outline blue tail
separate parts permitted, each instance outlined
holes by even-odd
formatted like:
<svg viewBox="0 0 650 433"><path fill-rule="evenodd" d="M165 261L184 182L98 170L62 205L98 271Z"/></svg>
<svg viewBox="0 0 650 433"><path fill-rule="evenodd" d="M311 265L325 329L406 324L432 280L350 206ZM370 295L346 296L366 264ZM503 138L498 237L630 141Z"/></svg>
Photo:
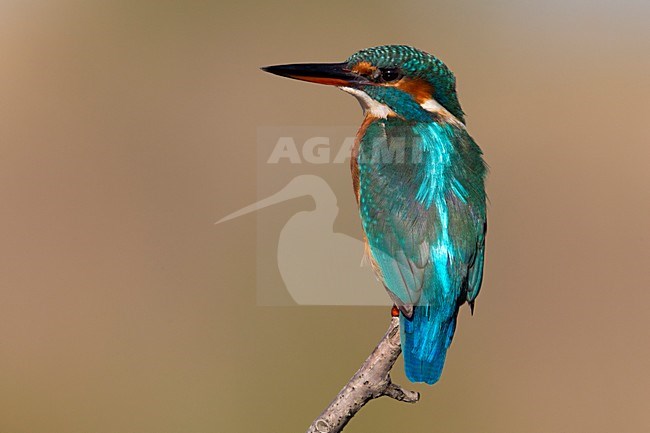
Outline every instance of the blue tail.
<svg viewBox="0 0 650 433"><path fill-rule="evenodd" d="M450 313L428 306L414 306L413 316L409 319L400 313L401 344L404 358L406 376L413 382L425 382L430 385L438 381L442 372L448 347L451 343L455 331L457 310Z"/></svg>

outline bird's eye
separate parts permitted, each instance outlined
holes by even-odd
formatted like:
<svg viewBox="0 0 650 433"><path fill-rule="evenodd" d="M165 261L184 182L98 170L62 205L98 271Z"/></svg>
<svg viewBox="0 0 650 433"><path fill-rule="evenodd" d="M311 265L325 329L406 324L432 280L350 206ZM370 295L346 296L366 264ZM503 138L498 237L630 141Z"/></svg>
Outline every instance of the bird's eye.
<svg viewBox="0 0 650 433"><path fill-rule="evenodd" d="M386 69L381 69L381 79L385 82L390 82L395 81L401 78L403 76L402 75L399 69L393 68L384 68Z"/></svg>

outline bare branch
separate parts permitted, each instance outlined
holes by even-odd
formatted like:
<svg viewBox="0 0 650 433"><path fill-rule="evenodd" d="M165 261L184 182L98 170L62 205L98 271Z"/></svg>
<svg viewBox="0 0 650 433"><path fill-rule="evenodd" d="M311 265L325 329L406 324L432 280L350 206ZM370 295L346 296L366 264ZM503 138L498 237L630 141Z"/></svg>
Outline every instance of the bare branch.
<svg viewBox="0 0 650 433"><path fill-rule="evenodd" d="M400 342L399 317L392 317L388 330L376 347L360 368L330 404L308 428L307 433L339 433L355 414L367 403L371 400L383 396L387 396L399 401L414 403L418 401L420 396L418 392L407 390L391 382L390 371L401 352Z"/></svg>

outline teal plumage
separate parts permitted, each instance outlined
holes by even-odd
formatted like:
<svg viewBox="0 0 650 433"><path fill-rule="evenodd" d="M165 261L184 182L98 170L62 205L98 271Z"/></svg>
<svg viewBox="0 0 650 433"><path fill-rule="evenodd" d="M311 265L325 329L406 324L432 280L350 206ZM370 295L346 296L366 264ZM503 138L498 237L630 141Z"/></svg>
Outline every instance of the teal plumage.
<svg viewBox="0 0 650 433"><path fill-rule="evenodd" d="M486 221L485 166L480 149L466 130L463 112L457 97L455 77L442 61L427 53L405 45L388 45L359 51L342 63L281 65L265 68L268 72L301 80L337 86L358 98L364 108L365 116L352 156L352 175L372 266L400 311L401 339L406 374L411 381L431 383L438 381L454 334L459 309L466 301L472 307L480 289L483 273Z"/></svg>
<svg viewBox="0 0 650 433"><path fill-rule="evenodd" d="M358 158L360 213L367 241L384 283L395 302L404 308L400 318L403 348L407 375L413 381L435 383L439 378L448 348L454 333L458 309L465 302L473 302L479 291L482 275L485 222L485 194L483 188L484 167L480 151L463 127L433 122L407 123L398 118L376 119L367 128L360 142ZM403 163L380 160L381 151L387 156L395 155L385 151L397 144L404 149Z"/></svg>
<svg viewBox="0 0 650 433"><path fill-rule="evenodd" d="M434 384L440 377L448 349L454 334L458 309L467 301L472 307L482 281L486 219L486 198L484 184L486 170L481 151L465 129L463 113L457 98L453 73L437 58L410 47L400 46L386 46L361 51L348 59L348 67L365 62L379 68L397 68L407 79L424 81L432 87L431 96L442 108L433 113L425 109L413 94L398 87L370 85L359 87L374 100L389 107L397 115L372 119L358 138L359 146L357 158L360 214L367 241L381 279L397 305L401 307L400 322L406 374L411 381ZM388 156L390 160L382 160L381 155Z"/></svg>

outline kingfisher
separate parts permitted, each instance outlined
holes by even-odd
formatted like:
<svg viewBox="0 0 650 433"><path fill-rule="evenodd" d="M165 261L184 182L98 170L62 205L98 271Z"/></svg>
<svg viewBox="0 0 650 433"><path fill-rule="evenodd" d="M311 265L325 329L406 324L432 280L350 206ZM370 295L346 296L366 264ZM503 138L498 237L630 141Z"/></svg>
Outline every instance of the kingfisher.
<svg viewBox="0 0 650 433"><path fill-rule="evenodd" d="M464 114L457 97L455 76L449 68L435 56L407 45L386 45L361 50L340 63L307 63L270 66L262 68L266 72L298 80L334 86L356 97L363 109L364 119L356 137L351 156L351 168L354 191L365 236L366 252L374 272L394 303L393 316L399 316L401 342L406 375L413 382L435 383L439 380L455 330L460 307L467 302L472 312L483 278L485 239L487 227L485 181L487 170L480 148L467 131Z"/></svg>

